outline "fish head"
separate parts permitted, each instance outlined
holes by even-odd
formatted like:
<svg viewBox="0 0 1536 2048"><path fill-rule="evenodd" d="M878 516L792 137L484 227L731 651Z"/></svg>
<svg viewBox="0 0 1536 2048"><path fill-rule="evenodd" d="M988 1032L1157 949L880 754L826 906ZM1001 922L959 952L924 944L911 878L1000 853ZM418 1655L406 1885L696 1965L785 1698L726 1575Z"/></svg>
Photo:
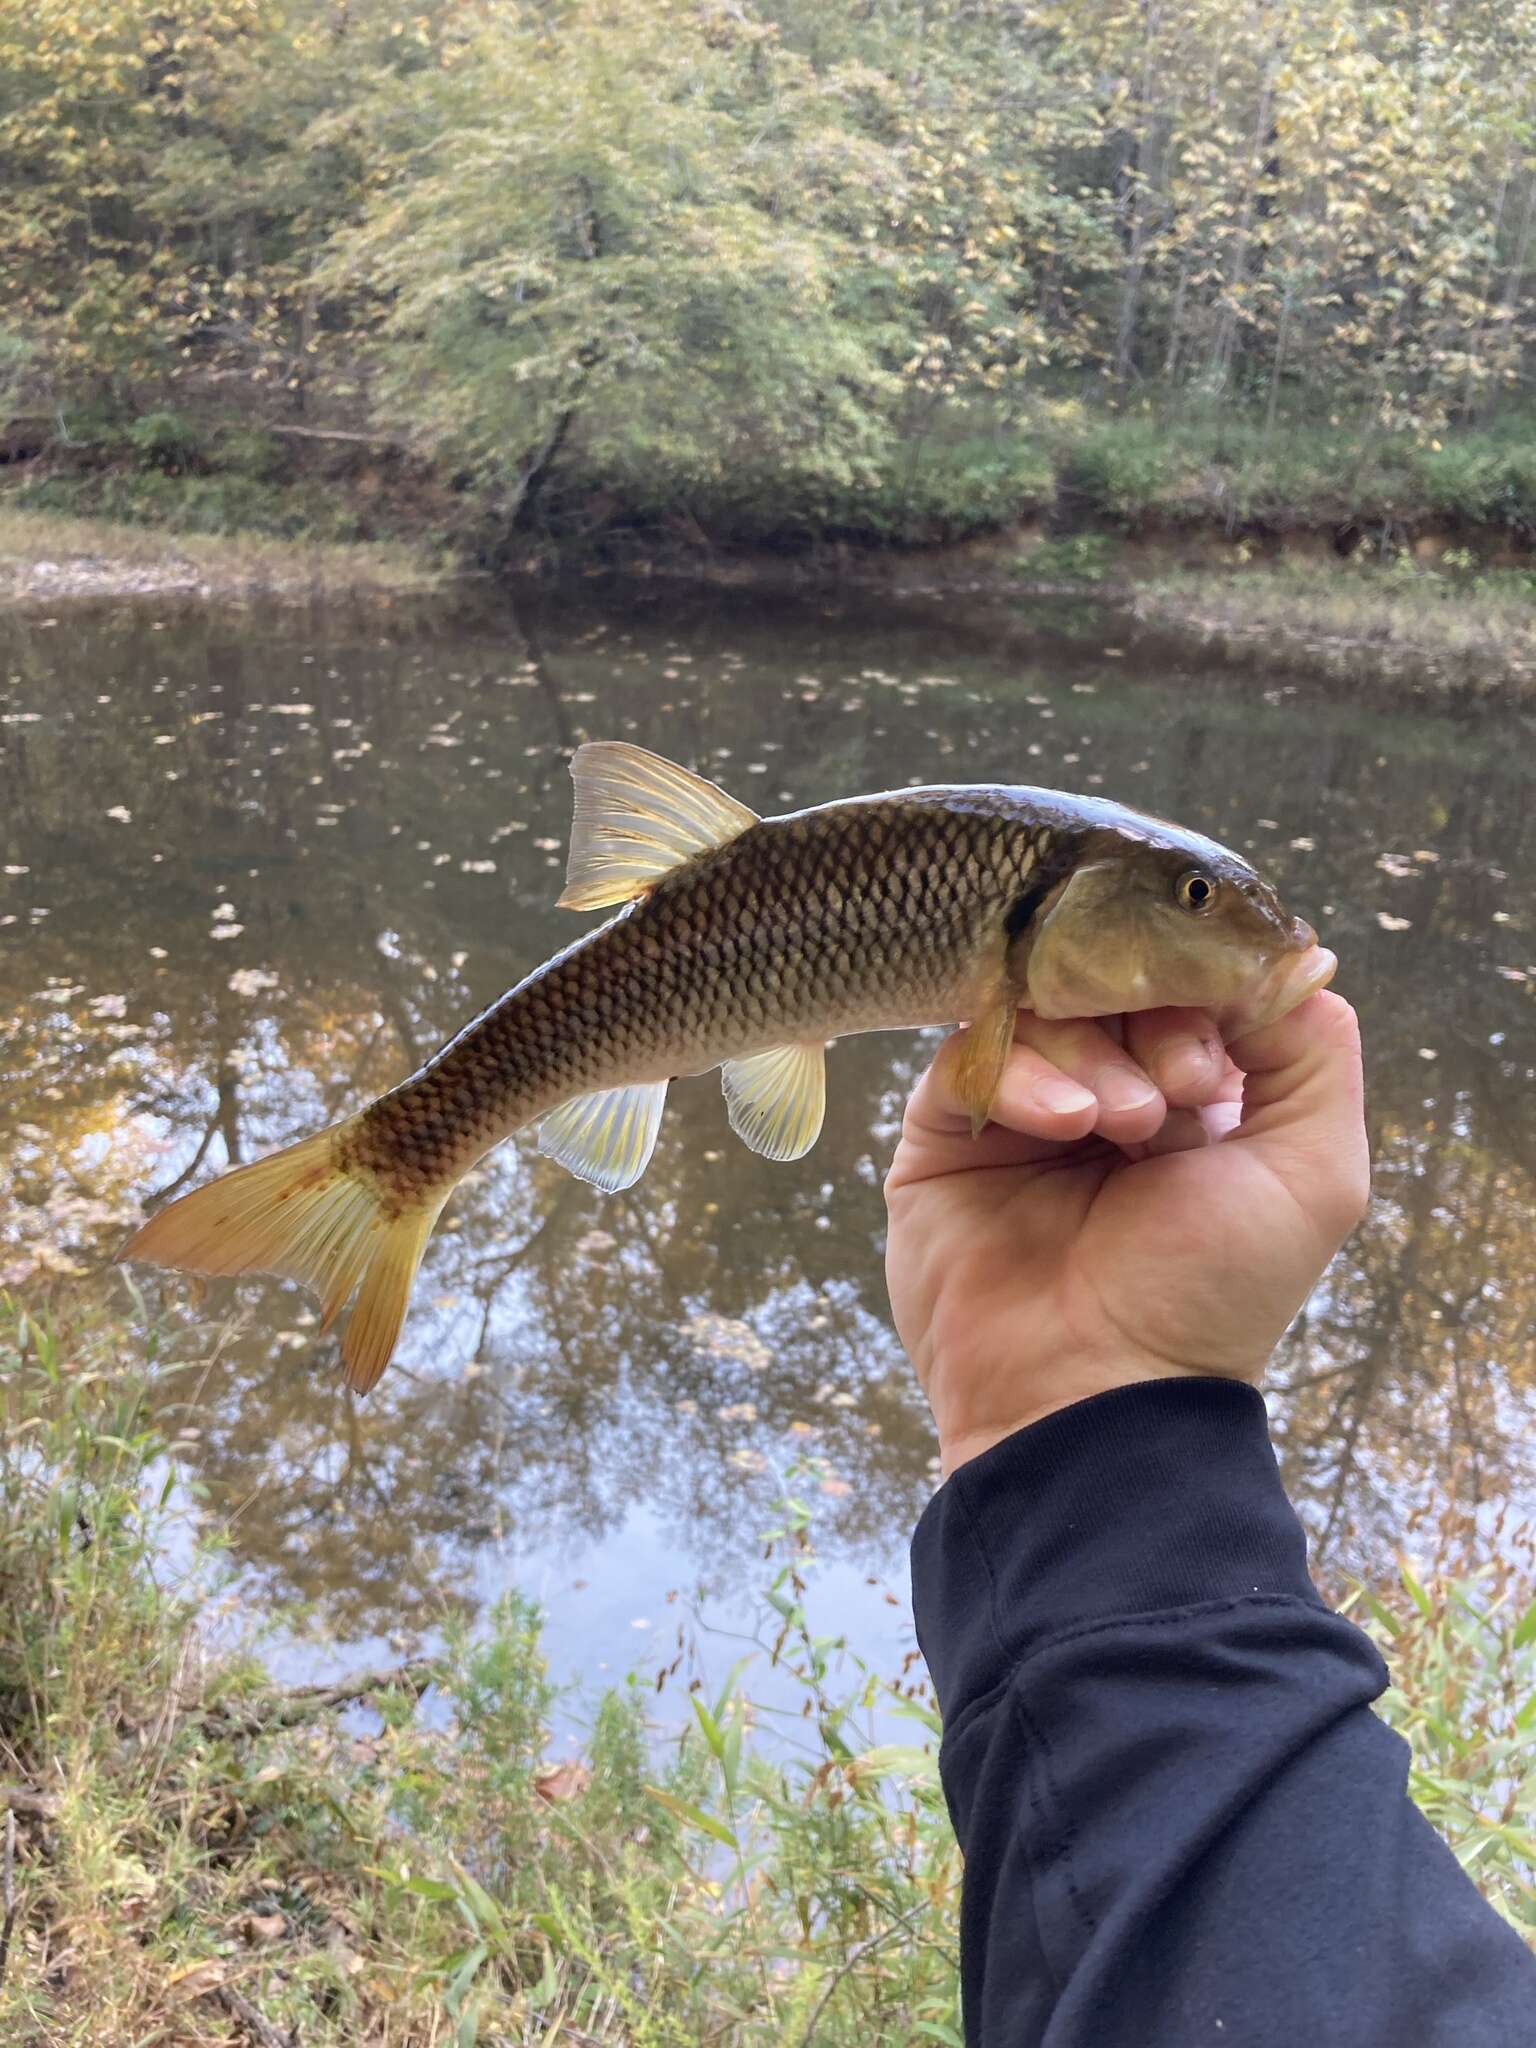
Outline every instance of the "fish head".
<svg viewBox="0 0 1536 2048"><path fill-rule="evenodd" d="M1030 1009L1043 1018L1087 1017L1176 1005L1209 1010L1227 1040L1275 1021L1329 981L1338 963L1305 921L1287 914L1274 889L1240 856L1202 836L1127 815L1128 824L1089 833L1070 872L1046 895L1023 937L1028 956L1014 960L1015 981L1022 981Z"/></svg>

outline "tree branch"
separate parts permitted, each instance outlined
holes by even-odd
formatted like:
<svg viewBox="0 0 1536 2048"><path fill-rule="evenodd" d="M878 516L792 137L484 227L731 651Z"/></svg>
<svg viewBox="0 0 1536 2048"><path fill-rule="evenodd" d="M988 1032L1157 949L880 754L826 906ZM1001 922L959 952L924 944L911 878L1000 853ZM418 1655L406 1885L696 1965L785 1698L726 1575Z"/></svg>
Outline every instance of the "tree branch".
<svg viewBox="0 0 1536 2048"><path fill-rule="evenodd" d="M325 429L293 424L269 423L264 430L276 435L317 441L361 445L392 451L405 452L407 445L397 435L334 429Z"/></svg>
<svg viewBox="0 0 1536 2048"><path fill-rule="evenodd" d="M12 1935L17 1912L17 1902L14 1883L16 1820L14 1810L7 1810L4 1831L3 1865L0 1865L0 1912L4 1913L0 1921L0 1985L4 1980Z"/></svg>
<svg viewBox="0 0 1536 2048"><path fill-rule="evenodd" d="M257 2048L297 2048L297 2037L290 2031L280 2030L240 1993L229 1986L221 1984L210 1988L204 1995L218 2004L244 2027Z"/></svg>
<svg viewBox="0 0 1536 2048"><path fill-rule="evenodd" d="M194 1717L208 1733L216 1735L255 1735L274 1729L299 1725L324 1713L386 1691L397 1690L418 1698L437 1677L437 1664L431 1659L417 1658L396 1667L359 1673L331 1685L311 1684L284 1689L254 1703L239 1707L215 1706Z"/></svg>
<svg viewBox="0 0 1536 2048"><path fill-rule="evenodd" d="M58 1814L58 1801L52 1796L22 1787L0 1785L0 1811L5 1811L8 1815L48 1822L56 1821Z"/></svg>

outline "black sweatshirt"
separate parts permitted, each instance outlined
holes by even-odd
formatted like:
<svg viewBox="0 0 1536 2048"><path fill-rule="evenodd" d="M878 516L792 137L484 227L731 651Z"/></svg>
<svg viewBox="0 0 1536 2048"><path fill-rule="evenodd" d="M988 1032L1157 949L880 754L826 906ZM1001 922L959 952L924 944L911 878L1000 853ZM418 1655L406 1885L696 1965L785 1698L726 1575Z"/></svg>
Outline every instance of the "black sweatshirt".
<svg viewBox="0 0 1536 2048"><path fill-rule="evenodd" d="M1233 1380L1171 1379L1135 1385L1062 1409L958 1468L927 1507L913 1541L917 1630L944 1713L941 1774L965 1861L961 1948L967 2042L977 2048L1529 2048L1536 2043L1536 1958L1483 1900L1406 1794L1407 1748L1369 1708L1388 1681L1382 1658L1358 1628L1325 1608L1308 1575L1303 1532L1280 1484L1261 1396Z"/></svg>

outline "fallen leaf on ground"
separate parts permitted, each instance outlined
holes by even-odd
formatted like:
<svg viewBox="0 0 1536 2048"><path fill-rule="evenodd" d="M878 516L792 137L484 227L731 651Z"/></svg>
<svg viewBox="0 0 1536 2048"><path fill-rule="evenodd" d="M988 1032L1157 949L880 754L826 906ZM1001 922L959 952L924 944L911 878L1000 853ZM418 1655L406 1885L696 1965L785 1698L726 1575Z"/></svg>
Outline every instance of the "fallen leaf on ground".
<svg viewBox="0 0 1536 2048"><path fill-rule="evenodd" d="M573 1758L536 1775L533 1780L533 1789L537 1795L548 1803L560 1803L577 1797L586 1790L591 1781L591 1772L583 1763Z"/></svg>

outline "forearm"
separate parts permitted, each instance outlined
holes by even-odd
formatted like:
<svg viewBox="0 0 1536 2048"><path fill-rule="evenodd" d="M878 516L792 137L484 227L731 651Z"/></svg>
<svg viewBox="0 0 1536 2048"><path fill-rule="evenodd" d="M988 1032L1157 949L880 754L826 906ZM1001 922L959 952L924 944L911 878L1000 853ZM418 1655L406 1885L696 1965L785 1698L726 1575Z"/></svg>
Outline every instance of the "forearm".
<svg viewBox="0 0 1536 2048"><path fill-rule="evenodd" d="M913 1546L918 1631L945 1711L942 1775L967 1863L962 1935L968 2038L983 2048L1187 2048L1219 2042L1436 2048L1536 2038L1536 1960L1487 1907L1406 1797L1406 1750L1369 1709L1387 1673L1365 1636L1323 1606L1306 1572L1304 1538L1278 1480L1259 1395L1231 1381L1168 1380L1131 1387L1061 1411L963 1466L929 1505Z"/></svg>

